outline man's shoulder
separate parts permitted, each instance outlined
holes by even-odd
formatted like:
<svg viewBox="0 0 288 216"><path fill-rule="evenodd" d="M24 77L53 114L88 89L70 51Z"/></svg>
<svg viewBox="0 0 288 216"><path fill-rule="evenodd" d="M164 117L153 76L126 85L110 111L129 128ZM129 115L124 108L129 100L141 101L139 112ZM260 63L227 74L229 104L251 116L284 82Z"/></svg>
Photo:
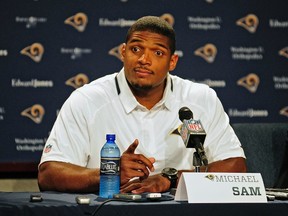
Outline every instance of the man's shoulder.
<svg viewBox="0 0 288 216"><path fill-rule="evenodd" d="M115 73L108 74L98 78L90 82L89 84L85 85L86 86L97 85L99 84L113 82L115 79L115 77L118 73L115 72Z"/></svg>
<svg viewBox="0 0 288 216"><path fill-rule="evenodd" d="M108 89L115 88L115 76L118 74L116 73L112 73L98 78L85 85L78 89L76 90L83 92L94 90L104 89Z"/></svg>
<svg viewBox="0 0 288 216"><path fill-rule="evenodd" d="M206 84L193 81L195 80L180 77L176 75L170 75L172 81L172 85L175 86L175 90L180 89L178 90L190 89L191 91L191 88L196 90L205 91L209 91L209 89L213 90Z"/></svg>
<svg viewBox="0 0 288 216"><path fill-rule="evenodd" d="M112 73L114 74L109 74L102 77L98 78L87 84L75 90L72 95L78 99L76 100L80 100L81 97L82 99L83 100L91 100L93 101L103 99L110 99L117 95L117 92L115 82L115 77L117 73Z"/></svg>

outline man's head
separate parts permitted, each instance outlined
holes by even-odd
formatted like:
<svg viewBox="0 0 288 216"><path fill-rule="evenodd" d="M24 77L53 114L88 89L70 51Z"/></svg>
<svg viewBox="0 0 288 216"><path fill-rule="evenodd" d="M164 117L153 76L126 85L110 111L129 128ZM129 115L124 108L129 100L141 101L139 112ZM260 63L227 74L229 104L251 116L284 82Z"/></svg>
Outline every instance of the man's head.
<svg viewBox="0 0 288 216"><path fill-rule="evenodd" d="M139 97L137 98L143 97L150 105L145 107L150 107L159 101L162 97L166 85L165 83L168 72L173 71L177 65L178 57L174 52L175 50L175 36L173 28L166 21L159 18L150 16L141 18L134 23L127 33L126 41L121 48L121 59L123 63L126 78L134 95ZM149 95L150 99L145 98ZM150 100L152 97L154 100Z"/></svg>
<svg viewBox="0 0 288 216"><path fill-rule="evenodd" d="M147 31L165 36L169 39L169 46L171 53L171 55L174 54L176 47L176 42L175 33L173 27L166 21L165 20L155 16L146 16L137 20L130 28L127 33L126 38L126 43L128 42L132 34L137 31Z"/></svg>

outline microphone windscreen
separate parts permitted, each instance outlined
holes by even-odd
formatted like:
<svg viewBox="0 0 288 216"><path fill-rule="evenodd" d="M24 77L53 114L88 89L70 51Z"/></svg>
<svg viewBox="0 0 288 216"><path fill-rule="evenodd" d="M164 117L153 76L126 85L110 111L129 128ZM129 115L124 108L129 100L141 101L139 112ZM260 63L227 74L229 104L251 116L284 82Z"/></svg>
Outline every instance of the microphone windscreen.
<svg viewBox="0 0 288 216"><path fill-rule="evenodd" d="M178 113L179 117L179 118L183 123L183 120L186 120L193 119L193 114L191 110L187 107L184 107L180 108Z"/></svg>

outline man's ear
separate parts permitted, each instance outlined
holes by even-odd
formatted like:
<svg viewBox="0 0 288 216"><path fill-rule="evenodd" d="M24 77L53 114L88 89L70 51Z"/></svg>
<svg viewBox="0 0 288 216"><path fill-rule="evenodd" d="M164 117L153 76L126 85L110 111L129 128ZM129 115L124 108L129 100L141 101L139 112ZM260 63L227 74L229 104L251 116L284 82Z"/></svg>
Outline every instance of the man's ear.
<svg viewBox="0 0 288 216"><path fill-rule="evenodd" d="M171 57L170 61L169 70L169 71L173 71L176 67L178 61L178 57L179 58L177 54L173 54Z"/></svg>
<svg viewBox="0 0 288 216"><path fill-rule="evenodd" d="M120 51L121 60L123 63L125 55L126 45L124 42L121 46Z"/></svg>

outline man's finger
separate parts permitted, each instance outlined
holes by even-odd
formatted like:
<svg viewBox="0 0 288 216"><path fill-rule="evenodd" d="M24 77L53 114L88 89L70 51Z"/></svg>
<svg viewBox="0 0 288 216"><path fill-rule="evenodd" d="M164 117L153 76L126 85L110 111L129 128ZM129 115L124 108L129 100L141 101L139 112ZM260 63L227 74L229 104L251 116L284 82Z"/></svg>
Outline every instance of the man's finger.
<svg viewBox="0 0 288 216"><path fill-rule="evenodd" d="M133 154L139 143L138 139L135 139L134 141L127 149L124 153Z"/></svg>

